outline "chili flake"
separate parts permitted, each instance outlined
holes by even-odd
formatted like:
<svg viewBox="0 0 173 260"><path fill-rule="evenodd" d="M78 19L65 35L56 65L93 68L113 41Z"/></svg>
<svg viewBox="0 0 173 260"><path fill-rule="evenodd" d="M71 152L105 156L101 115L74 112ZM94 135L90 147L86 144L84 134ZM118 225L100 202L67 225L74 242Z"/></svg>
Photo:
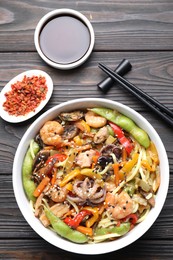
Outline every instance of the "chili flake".
<svg viewBox="0 0 173 260"><path fill-rule="evenodd" d="M11 115L18 116L23 116L27 114L32 111L34 112L35 110L43 100L45 100L48 89L45 77L41 76L36 76L28 77L25 75L22 81L18 81L15 83L11 85L11 90L5 94L6 100L3 104L4 109Z"/></svg>

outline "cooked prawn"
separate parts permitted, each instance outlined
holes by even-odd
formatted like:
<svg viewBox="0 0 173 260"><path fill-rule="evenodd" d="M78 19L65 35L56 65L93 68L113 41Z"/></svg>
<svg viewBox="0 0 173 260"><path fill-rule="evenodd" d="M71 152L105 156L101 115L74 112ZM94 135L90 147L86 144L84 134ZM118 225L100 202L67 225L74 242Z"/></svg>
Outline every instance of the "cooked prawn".
<svg viewBox="0 0 173 260"><path fill-rule="evenodd" d="M116 221L117 220L124 218L133 212L133 202L131 198L130 197L127 192L123 191L119 194L115 194L115 195L111 193L107 193L106 198L107 209L108 211Z"/></svg>
<svg viewBox="0 0 173 260"><path fill-rule="evenodd" d="M68 191L65 187L61 188L58 186L56 189L56 185L55 187L51 188L48 193L48 195L51 199L53 201L57 203L64 202L66 198Z"/></svg>
<svg viewBox="0 0 173 260"><path fill-rule="evenodd" d="M60 123L56 121L47 121L40 130L40 136L43 142L48 145L52 145L56 146L57 145L61 142L61 137L60 135L62 134L64 129Z"/></svg>
<svg viewBox="0 0 173 260"><path fill-rule="evenodd" d="M98 115L91 111L88 111L85 115L85 119L87 124L92 127L95 128L99 128L105 126L107 122L107 120L101 116Z"/></svg>

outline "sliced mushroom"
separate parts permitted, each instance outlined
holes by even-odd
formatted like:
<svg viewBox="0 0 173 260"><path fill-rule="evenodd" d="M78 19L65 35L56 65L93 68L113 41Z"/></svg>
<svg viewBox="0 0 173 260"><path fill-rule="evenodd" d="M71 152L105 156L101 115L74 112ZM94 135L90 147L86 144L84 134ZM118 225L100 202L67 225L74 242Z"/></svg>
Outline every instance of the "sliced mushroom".
<svg viewBox="0 0 173 260"><path fill-rule="evenodd" d="M38 143L39 146L42 150L44 148L44 144L41 138L40 134L37 134L34 139L35 142Z"/></svg>
<svg viewBox="0 0 173 260"><path fill-rule="evenodd" d="M60 119L64 121L77 121L83 117L84 115L85 114L81 111L73 111L75 112L70 112L62 113L59 115Z"/></svg>
<svg viewBox="0 0 173 260"><path fill-rule="evenodd" d="M41 151L37 153L36 157L34 159L33 165L33 169L38 170L43 166L45 162L48 158L50 155L50 151L46 150L41 150Z"/></svg>
<svg viewBox="0 0 173 260"><path fill-rule="evenodd" d="M68 139L70 139L74 138L78 133L78 128L73 124L69 124L71 125L66 125L64 129L64 131L62 137L62 138L70 140Z"/></svg>
<svg viewBox="0 0 173 260"><path fill-rule="evenodd" d="M104 146L101 151L101 154L105 156L110 156L111 153L115 154L115 155L117 159L120 159L122 154L122 149L118 146L114 144L110 144L105 146Z"/></svg>

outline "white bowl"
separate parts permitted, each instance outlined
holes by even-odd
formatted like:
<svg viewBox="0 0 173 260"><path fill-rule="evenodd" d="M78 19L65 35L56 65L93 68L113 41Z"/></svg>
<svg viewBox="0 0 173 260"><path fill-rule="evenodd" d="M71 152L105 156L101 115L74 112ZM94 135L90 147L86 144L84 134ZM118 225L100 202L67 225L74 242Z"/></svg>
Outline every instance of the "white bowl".
<svg viewBox="0 0 173 260"><path fill-rule="evenodd" d="M19 207L26 220L33 229L37 233L44 239L53 245L67 251L82 254L89 254L93 255L106 253L118 250L130 244L142 236L152 225L160 214L167 195L169 182L169 167L167 155L163 144L158 134L147 120L134 110L120 103L109 100L97 98L83 98L66 102L56 106L46 112L37 119L29 128L24 135L17 149L13 166L13 184L15 196ZM157 149L160 161L161 183L156 196L156 204L154 208L152 208L145 220L139 224L132 230L124 236L114 241L104 242L96 244L75 244L62 238L43 226L37 218L35 218L23 189L21 171L23 159L30 141L37 133L41 127L46 121L54 118L63 111L68 111L82 108L95 107L97 106L106 107L117 110L134 120L138 126L144 129L155 144Z"/></svg>
<svg viewBox="0 0 173 260"><path fill-rule="evenodd" d="M41 19L38 23L35 30L34 39L36 49L41 58L49 65L58 69L66 70L75 68L79 66L85 62L89 57L93 49L95 40L95 37L93 28L89 20L81 13L75 10L71 9L61 8L63 9L57 9L52 11L48 13L43 17ZM66 63L57 62L44 54L40 45L40 35L42 31L42 30L47 23L53 19L59 17L61 17L64 16L72 17L82 22L88 29L90 37L90 41L89 46L87 50L84 55L83 55L78 59L72 62ZM70 29L68 34L65 38L65 39L70 36L71 42L74 36L75 35L71 35ZM56 40L55 35L57 38L56 31L55 29L54 40L55 42ZM79 42L83 42L83 38L81 38ZM77 34L79 38L80 36L80 32ZM71 53L67 48L66 52L67 52ZM63 37L63 33L61 38L62 39ZM70 40L68 43L71 44ZM77 51L79 51L79 47Z"/></svg>
<svg viewBox="0 0 173 260"><path fill-rule="evenodd" d="M46 72L39 70L29 70L19 74L9 81L2 90L0 94L0 115L4 120L9 122L12 123L17 123L25 121L29 119L34 116L41 111L47 103L51 97L53 90L53 82L51 78ZM35 109L35 110L30 112L25 115L22 115L18 116L9 114L4 108L3 105L6 100L5 94L10 91L11 91L11 87L13 83L14 85L18 80L19 82L23 80L24 76L30 77L35 76L40 76L45 77L48 90L46 96L47 97L43 100L41 102Z"/></svg>

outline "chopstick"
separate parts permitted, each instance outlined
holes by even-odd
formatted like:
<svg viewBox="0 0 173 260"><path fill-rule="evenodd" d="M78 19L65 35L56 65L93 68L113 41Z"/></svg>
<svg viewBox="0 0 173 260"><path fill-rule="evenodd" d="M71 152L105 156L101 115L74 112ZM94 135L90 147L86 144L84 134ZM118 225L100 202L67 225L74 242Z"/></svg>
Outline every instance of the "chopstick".
<svg viewBox="0 0 173 260"><path fill-rule="evenodd" d="M121 86L127 90L151 109L156 113L163 119L172 126L173 126L173 112L164 105L149 95L127 80L119 75L111 69L109 68L105 65L101 63L100 62L98 67L100 68L108 75L114 80L120 84Z"/></svg>

